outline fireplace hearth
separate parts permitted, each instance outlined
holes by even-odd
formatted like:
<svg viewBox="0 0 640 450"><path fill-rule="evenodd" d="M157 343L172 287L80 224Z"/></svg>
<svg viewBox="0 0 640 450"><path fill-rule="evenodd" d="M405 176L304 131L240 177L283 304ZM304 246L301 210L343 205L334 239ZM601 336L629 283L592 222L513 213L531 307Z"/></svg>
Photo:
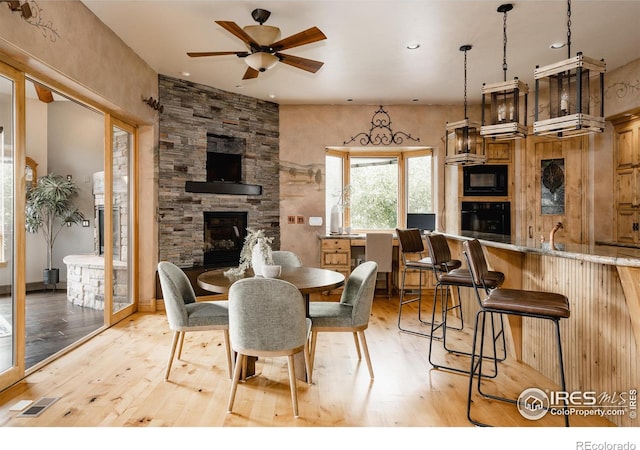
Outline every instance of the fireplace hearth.
<svg viewBox="0 0 640 450"><path fill-rule="evenodd" d="M204 241L203 245L204 255L204 260L203 262L205 267L230 267L239 265L240 255L247 232L247 212L204 212Z"/></svg>

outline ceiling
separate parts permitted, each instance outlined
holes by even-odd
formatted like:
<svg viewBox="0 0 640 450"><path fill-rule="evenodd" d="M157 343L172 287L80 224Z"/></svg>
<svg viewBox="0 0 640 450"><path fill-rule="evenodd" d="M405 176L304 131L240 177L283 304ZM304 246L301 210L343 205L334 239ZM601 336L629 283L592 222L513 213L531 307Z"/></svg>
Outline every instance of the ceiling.
<svg viewBox="0 0 640 450"><path fill-rule="evenodd" d="M497 11L502 1L478 0L359 0L217 1L83 0L84 4L158 73L281 104L462 104L464 96L464 53L458 49L466 43L474 47L467 52L468 102L481 102L481 83L503 82L503 14ZM609 71L640 57L640 1L573 0L571 4L571 57L580 51L586 56L604 60ZM534 89L534 69L569 58L568 49L550 50L550 43L567 41L567 2L563 0L524 0L513 3L513 9L507 13L507 79L519 78ZM265 24L280 27L283 38L317 25L328 39L284 51L289 54L325 62L324 66L314 74L281 63L251 80L241 80L246 69L244 61L234 55L190 58L186 52L247 50L242 42L213 21L234 21L241 27L256 24L250 14L255 8L268 9L272 14ZM416 51L406 49L413 42L421 45Z"/></svg>

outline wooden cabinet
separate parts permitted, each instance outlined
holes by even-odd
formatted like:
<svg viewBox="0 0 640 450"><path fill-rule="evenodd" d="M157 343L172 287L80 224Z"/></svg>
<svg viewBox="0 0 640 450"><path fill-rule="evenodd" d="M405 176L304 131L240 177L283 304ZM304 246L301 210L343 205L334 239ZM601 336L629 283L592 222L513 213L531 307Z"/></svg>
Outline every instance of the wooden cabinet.
<svg viewBox="0 0 640 450"><path fill-rule="evenodd" d="M321 267L327 269L336 271L342 273L346 279L349 275L351 270L351 243L350 239L337 239L327 238L321 240Z"/></svg>
<svg viewBox="0 0 640 450"><path fill-rule="evenodd" d="M639 191L640 185L640 120L635 120L616 125L615 140L616 163L615 184L616 222L616 239L618 243L640 244L640 195Z"/></svg>
<svg viewBox="0 0 640 450"><path fill-rule="evenodd" d="M512 155L514 151L513 141L498 141L496 142L489 142L486 144L486 148L487 164L507 164L512 162Z"/></svg>

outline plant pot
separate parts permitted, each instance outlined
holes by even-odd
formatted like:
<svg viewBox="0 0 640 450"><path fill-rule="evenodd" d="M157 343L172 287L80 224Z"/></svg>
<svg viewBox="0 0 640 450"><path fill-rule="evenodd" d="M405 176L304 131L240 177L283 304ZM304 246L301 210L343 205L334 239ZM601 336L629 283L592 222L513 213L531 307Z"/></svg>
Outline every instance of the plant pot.
<svg viewBox="0 0 640 450"><path fill-rule="evenodd" d="M54 285L58 283L59 281L59 269L57 268L54 268L50 269L44 269L43 272L44 284L47 285Z"/></svg>

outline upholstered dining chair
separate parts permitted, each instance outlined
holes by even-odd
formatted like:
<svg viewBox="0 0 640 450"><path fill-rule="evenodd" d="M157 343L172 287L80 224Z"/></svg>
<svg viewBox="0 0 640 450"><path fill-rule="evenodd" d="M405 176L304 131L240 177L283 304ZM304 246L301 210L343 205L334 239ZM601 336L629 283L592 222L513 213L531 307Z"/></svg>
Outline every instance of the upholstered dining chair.
<svg viewBox="0 0 640 450"><path fill-rule="evenodd" d="M178 351L177 358L180 359L182 351L185 333L195 331L222 330L224 335L229 377L232 377L232 367L229 337L228 301L215 301L197 302L194 290L187 275L178 267L174 264L166 261L161 261L158 265L158 270L169 327L174 333L168 361L164 377L165 381L168 380L177 347Z"/></svg>
<svg viewBox="0 0 640 450"><path fill-rule="evenodd" d="M248 356L261 357L287 357L290 388L294 416L299 417L294 355L303 351L308 384L312 383L312 368L309 355L309 339L312 321L306 317L306 303L301 293L293 284L280 279L246 278L233 283L229 290L229 326L232 348L237 353L237 357L228 405L228 412L232 412L238 384L243 367Z"/></svg>
<svg viewBox="0 0 640 450"><path fill-rule="evenodd" d="M349 276L344 286L340 301L336 302L317 301L309 303L309 315L312 321L311 336L311 369L313 370L318 332L349 332L353 333L358 359L362 359L358 337L362 345L370 376L373 380L374 375L364 331L368 328L375 288L377 273L377 262L367 261L356 267Z"/></svg>
<svg viewBox="0 0 640 450"><path fill-rule="evenodd" d="M274 265L280 265L283 267L302 267L302 262L298 255L291 251L287 251L280 250L272 252L272 259Z"/></svg>
<svg viewBox="0 0 640 450"><path fill-rule="evenodd" d="M390 233L366 233L365 238L365 261L375 261L378 265L377 273L386 273L386 285L388 298L391 298L392 289L393 261L393 235Z"/></svg>

